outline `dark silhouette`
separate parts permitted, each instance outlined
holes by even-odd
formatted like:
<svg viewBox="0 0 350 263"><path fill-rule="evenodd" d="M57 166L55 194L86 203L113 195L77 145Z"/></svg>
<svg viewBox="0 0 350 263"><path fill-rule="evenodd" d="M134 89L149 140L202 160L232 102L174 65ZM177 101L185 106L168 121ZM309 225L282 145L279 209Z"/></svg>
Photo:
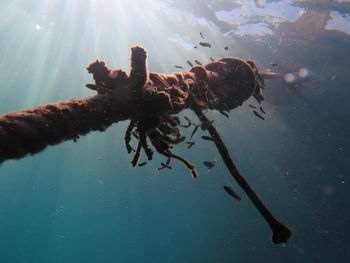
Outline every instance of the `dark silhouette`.
<svg viewBox="0 0 350 263"><path fill-rule="evenodd" d="M141 47L137 46L132 48L131 59L131 69L129 74L119 69L115 70L108 69L104 62L97 60L90 64L87 69L93 76L95 83L86 85L98 94L88 99L74 100L41 106L34 109L15 112L0 116L0 161L21 158L28 154L33 154L43 150L46 146L57 144L62 141L70 139L76 140L79 136L95 130L103 131L113 123L129 119L130 123L125 134L125 143L128 153L135 152L132 162L133 166L142 166L146 163L138 163L142 150L150 161L153 157L153 150L148 144L149 140L157 152L167 158L167 163L161 163L160 169L171 169L170 160L176 159L184 164L191 172L195 179L198 175L195 166L182 157L172 153L173 145L183 142L186 138L180 133L181 121L176 115L184 109L192 109L201 121L201 125L196 125L192 137L198 127L208 131L231 174L246 193L253 203L269 224L273 232L273 243L286 243L292 232L275 219L253 190L239 173L229 154L227 149L213 125L213 121L209 121L203 113L203 109L214 109L227 112L239 106L252 96L260 103L264 98L260 92L264 86L264 81L255 65L254 61L228 57L210 63L204 66L199 65L191 68L189 72L168 74L148 73L146 67L146 51ZM133 134L137 141L137 149L134 151L130 144ZM191 126L191 121L187 119Z"/></svg>

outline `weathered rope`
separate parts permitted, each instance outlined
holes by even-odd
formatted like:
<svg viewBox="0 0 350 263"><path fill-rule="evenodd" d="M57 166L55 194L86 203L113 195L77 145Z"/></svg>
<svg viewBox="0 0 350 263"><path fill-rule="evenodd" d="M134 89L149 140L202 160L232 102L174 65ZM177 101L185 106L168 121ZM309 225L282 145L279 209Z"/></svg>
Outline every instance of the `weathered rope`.
<svg viewBox="0 0 350 263"><path fill-rule="evenodd" d="M89 88L96 91L97 95L86 99L74 100L41 106L33 109L0 115L0 162L11 159L18 159L30 154L34 154L44 149L49 145L54 145L66 140L75 140L91 131L103 131L114 123L125 120L131 120L125 135L125 143L128 153L135 152L131 165L136 166L143 150L150 161L154 151L148 146L149 141L158 153L167 157L168 161L161 168L169 167L170 159L175 159L181 162L190 170L193 177L197 177L197 172L195 166L182 157L172 152L173 146L184 141L179 129L183 126L176 114L187 108L193 110L202 122L201 129L208 129L225 163L231 174L243 189L270 226L273 232L273 243L286 243L292 232L281 223L276 220L246 181L239 173L231 158L227 149L213 125L203 114L202 109L216 109L226 116L229 111L239 106L252 95L259 103L264 99L261 93L264 83L253 61L246 61L236 58L224 58L210 63L204 66L194 66L189 72L168 74L148 73L146 67L146 51L142 48L137 46L132 48L131 67L129 74L121 70L111 70L107 68L104 62L97 60L89 65L87 69L93 76L96 84L85 85ZM138 140L136 151L131 146L132 135Z"/></svg>
<svg viewBox="0 0 350 263"><path fill-rule="evenodd" d="M122 105L115 105L108 96L97 95L88 99L78 100L74 100L41 106L33 109L16 112L0 116L0 162L9 159L16 159L21 158L28 154L33 154L42 150L49 145L54 145L66 140L75 140L91 131L103 131L113 123L124 120L128 118L127 108Z"/></svg>

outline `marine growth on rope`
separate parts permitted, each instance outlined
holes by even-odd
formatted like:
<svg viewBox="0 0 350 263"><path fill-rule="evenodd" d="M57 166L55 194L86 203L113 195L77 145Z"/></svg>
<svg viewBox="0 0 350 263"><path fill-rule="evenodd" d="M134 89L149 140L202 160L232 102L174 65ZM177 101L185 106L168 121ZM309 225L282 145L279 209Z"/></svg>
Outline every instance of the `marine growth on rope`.
<svg viewBox="0 0 350 263"><path fill-rule="evenodd" d="M0 163L10 159L18 159L30 154L34 154L44 149L49 145L54 145L66 140L75 140L91 131L103 131L116 122L129 120L129 125L124 136L126 149L129 154L133 153L132 166L145 166L145 162L139 164L139 158L143 152L150 162L155 151L168 159L159 169L171 168L170 161L174 159L183 163L190 171L193 177L197 177L198 173L194 165L182 157L174 153L174 146L185 141L185 137L181 134L181 128L195 127L191 136L200 128L210 134L202 138L214 142L222 158L230 173L245 192L272 229L274 243L286 243L292 232L284 225L275 219L244 178L239 173L225 145L213 124L204 114L203 110L217 110L225 116L229 118L228 112L239 106L250 97L254 97L259 103L264 99L260 91L264 88L264 81L253 61L230 57L223 58L205 65L194 66L187 72L176 72L172 74L161 74L147 71L146 64L146 52L142 47L136 46L131 49L131 67L129 73L118 69L112 70L107 67L103 61L96 60L87 67L88 72L92 74L95 84L86 84L87 88L97 91L96 95L86 99L73 100L40 106L36 108L0 115ZM194 124L188 117L185 124L181 122L177 114L184 109L190 109L196 114L200 121L200 125ZM225 191L230 195L238 199L231 188L226 186ZM187 141L188 148L193 146L195 142ZM132 147L131 140L136 140L136 148Z"/></svg>

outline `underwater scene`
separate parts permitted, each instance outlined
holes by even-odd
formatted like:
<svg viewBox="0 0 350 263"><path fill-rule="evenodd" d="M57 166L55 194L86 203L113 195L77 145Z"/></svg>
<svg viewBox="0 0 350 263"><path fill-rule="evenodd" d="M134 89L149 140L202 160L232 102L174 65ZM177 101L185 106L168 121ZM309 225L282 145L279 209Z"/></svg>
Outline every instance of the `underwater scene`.
<svg viewBox="0 0 350 263"><path fill-rule="evenodd" d="M350 263L350 137L350 1L346 0L82 0L0 0L0 263L110 262L175 263L277 262L294 263L299 262Z"/></svg>

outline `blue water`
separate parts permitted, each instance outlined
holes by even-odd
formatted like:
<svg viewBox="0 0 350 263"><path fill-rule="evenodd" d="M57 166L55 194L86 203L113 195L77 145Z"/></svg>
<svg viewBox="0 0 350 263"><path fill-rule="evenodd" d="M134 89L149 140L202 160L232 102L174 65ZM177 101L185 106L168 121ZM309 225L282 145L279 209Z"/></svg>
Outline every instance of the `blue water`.
<svg viewBox="0 0 350 263"><path fill-rule="evenodd" d="M163 158L158 156L144 167L132 168L130 164L132 156L127 155L123 140L127 122L115 124L103 133L91 133L75 142L65 142L25 159L4 162L0 167L0 263L89 262L202 262L331 262L341 263L350 262L350 213L349 209L350 175L350 120L349 116L350 52L350 3L345 1L288 0L262 1L175 1L147 0L143 1L69 0L0 0L0 114L49 103L94 95L84 85L93 81L84 68L94 59L103 59L110 67L128 70L131 45L141 45L148 51L148 70L167 73L175 71L174 65L181 65L188 69L186 61L197 59L206 64L211 57L233 56L254 59L261 70L271 70L283 74L285 79L268 80L263 105L266 121L256 118L248 104L257 104L253 99L231 112L229 120L217 112L208 112L227 145L238 168L277 217L293 229L293 236L285 246L273 245L269 228L244 194L232 180L212 143L201 140L202 131L195 135L196 145L190 149L181 144L173 151L184 156L197 166L200 176L195 181L180 163L172 162L173 170L156 171ZM236 202L223 191L222 185L231 185L242 197L242 202ZM213 48L192 47L201 40L200 31ZM216 160L216 167L209 172L201 163L206 160ZM197 122L192 112L181 113ZM188 137L192 130L183 130Z"/></svg>

